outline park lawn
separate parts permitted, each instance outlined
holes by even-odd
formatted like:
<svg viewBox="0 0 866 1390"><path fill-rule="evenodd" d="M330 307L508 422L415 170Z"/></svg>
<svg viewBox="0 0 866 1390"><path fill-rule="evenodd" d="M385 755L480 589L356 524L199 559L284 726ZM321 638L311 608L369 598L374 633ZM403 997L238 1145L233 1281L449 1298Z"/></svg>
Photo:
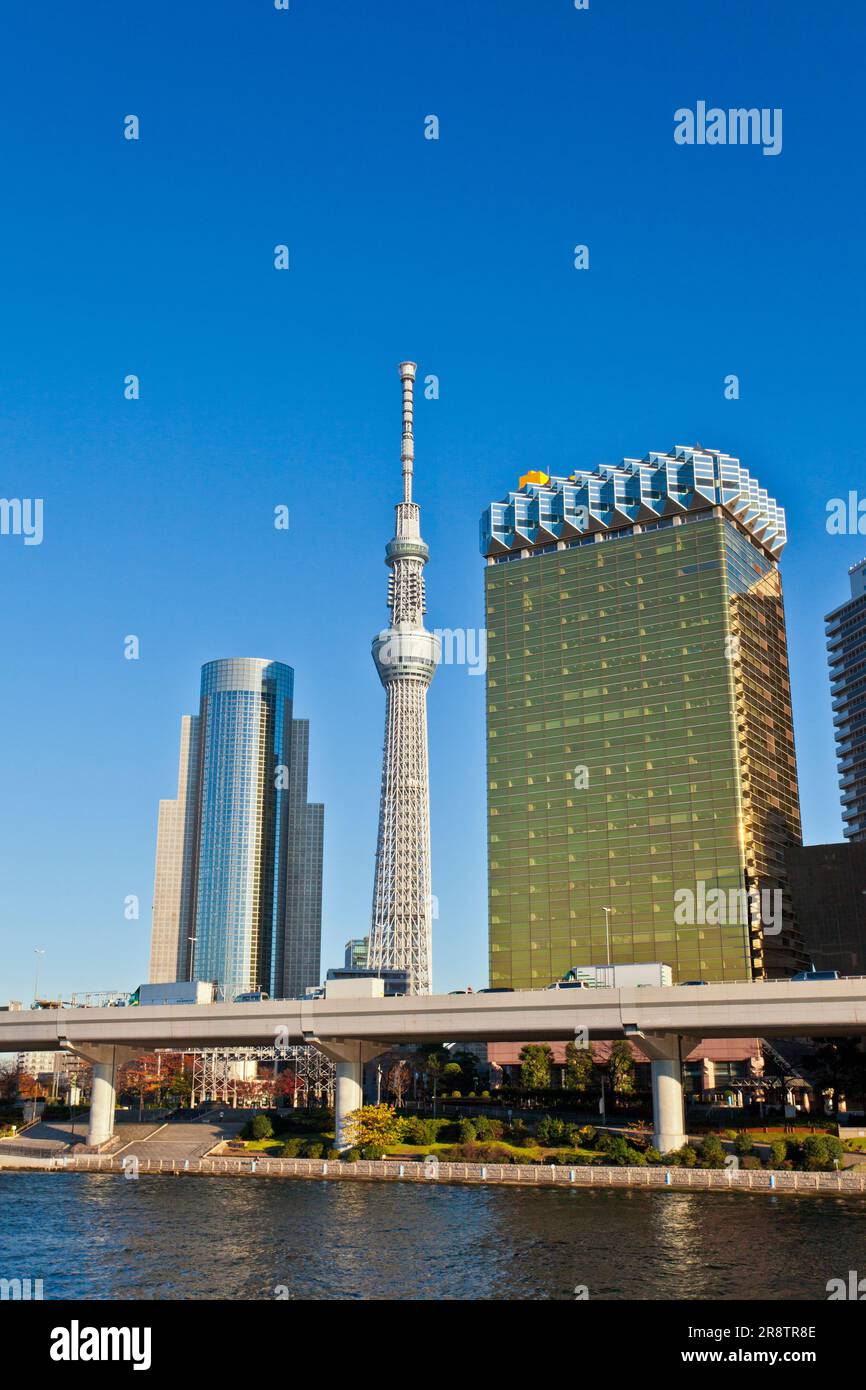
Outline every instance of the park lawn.
<svg viewBox="0 0 866 1390"><path fill-rule="evenodd" d="M274 1156L278 1156L286 1142L293 1138L300 1138L305 1142L322 1143L327 1150L332 1147L336 1136L332 1133L314 1133L299 1135L288 1133L266 1139L245 1141L245 1151L270 1153Z"/></svg>
<svg viewBox="0 0 866 1390"><path fill-rule="evenodd" d="M530 1161L545 1158L555 1162L561 1153L566 1152L588 1159L599 1156L592 1151L575 1146L564 1149L551 1149L538 1146L528 1147L516 1146L504 1141L488 1141L510 1155ZM403 1158L416 1158L431 1153L435 1153L455 1147L454 1142L438 1142L427 1145L411 1145L404 1143L397 1143L385 1146L384 1152L389 1156Z"/></svg>
<svg viewBox="0 0 866 1390"><path fill-rule="evenodd" d="M782 1129L772 1130L750 1130L746 1131L753 1142L769 1144L778 1139L801 1139L813 1134L819 1135L833 1132L828 1130L818 1129L812 1129L802 1126L797 1126L786 1134ZM720 1131L717 1137L722 1136Z"/></svg>

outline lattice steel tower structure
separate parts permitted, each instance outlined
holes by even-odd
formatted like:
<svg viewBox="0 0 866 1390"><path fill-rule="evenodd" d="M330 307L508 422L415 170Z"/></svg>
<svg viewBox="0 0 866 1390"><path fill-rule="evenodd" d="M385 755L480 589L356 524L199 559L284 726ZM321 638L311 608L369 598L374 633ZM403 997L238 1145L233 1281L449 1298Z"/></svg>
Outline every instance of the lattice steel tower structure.
<svg viewBox="0 0 866 1390"><path fill-rule="evenodd" d="M420 507L412 501L414 450L413 425L413 388L417 365L406 361L399 365L403 394L402 458L403 498L396 506L395 536L386 547L385 563L389 566L388 601L392 623L373 639L372 654L386 694L386 720L369 957L369 967L403 968L409 972L411 993L431 993L432 960L428 745L425 695L440 657L440 638L424 629L425 589L423 570L430 553L420 534Z"/></svg>

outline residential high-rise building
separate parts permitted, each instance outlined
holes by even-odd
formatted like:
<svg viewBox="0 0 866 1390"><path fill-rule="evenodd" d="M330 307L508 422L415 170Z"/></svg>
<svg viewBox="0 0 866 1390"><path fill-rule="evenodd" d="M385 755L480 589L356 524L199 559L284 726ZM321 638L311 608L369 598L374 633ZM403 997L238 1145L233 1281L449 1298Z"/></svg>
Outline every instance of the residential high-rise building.
<svg viewBox="0 0 866 1390"><path fill-rule="evenodd" d="M488 830L490 983L494 986L537 987L559 978L575 963L658 961L671 965L675 980L724 980L787 974L806 963L792 911L785 866L786 848L800 842L800 815L779 555L785 541L784 512L734 458L695 446L557 478L533 472L482 517L488 639Z"/></svg>
<svg viewBox="0 0 866 1390"><path fill-rule="evenodd" d="M826 616L826 630L842 812L845 838L855 842L866 842L866 558L849 569L851 599Z"/></svg>
<svg viewBox="0 0 866 1390"><path fill-rule="evenodd" d="M216 980L227 999L247 991L264 990L274 997L292 997L319 981L323 836L323 806L307 804L308 720L293 720L293 670L283 663L253 658L231 658L207 663L202 669L199 715L183 717L177 799L160 803L154 896L150 976L152 983L181 979Z"/></svg>
<svg viewBox="0 0 866 1390"><path fill-rule="evenodd" d="M392 622L372 642L373 657L386 694L386 719L369 955L370 968L402 968L409 972L411 993L425 994L431 992L432 918L426 694L439 658L440 638L424 629L425 589L423 570L430 553L420 534L420 507L411 500L414 464L413 393L416 365L407 361L399 365L403 391L402 473L404 498L396 506L395 536L387 545L385 559L390 571L387 596Z"/></svg>

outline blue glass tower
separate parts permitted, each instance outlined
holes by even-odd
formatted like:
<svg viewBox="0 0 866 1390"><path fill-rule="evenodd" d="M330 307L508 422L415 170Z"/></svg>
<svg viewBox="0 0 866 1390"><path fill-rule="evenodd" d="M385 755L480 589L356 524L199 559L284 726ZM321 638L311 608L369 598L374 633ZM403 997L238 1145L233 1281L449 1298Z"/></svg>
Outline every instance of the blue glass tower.
<svg viewBox="0 0 866 1390"><path fill-rule="evenodd" d="M251 990L265 990L273 997L287 997L320 980L321 888L323 807L307 805L308 723L293 719L293 669L283 663L256 658L231 658L207 663L202 669L199 715L184 719L177 802L161 802L154 909L151 979L156 980L191 978L217 981L226 999Z"/></svg>

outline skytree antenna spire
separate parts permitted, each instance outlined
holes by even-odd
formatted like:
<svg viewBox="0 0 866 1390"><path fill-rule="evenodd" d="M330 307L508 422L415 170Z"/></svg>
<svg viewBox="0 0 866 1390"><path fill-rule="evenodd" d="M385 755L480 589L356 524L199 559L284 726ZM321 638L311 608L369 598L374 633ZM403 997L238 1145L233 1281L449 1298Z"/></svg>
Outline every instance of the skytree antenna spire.
<svg viewBox="0 0 866 1390"><path fill-rule="evenodd" d="M399 365L403 391L403 424L401 454L404 493L403 500L407 503L412 503L412 483L414 466L413 399L413 394L416 364L405 362Z"/></svg>
<svg viewBox="0 0 866 1390"><path fill-rule="evenodd" d="M426 693L439 659L440 638L424 629L425 593L423 570L430 553L420 534L420 508L412 500L414 463L413 396L416 364L405 361L399 365L403 393L402 462L403 500L396 505L395 535L386 548L385 561L390 570L387 601L391 614L391 624L373 639L372 654L386 694L386 719L369 956L370 966L407 969L411 993L430 994L432 971L432 917Z"/></svg>

